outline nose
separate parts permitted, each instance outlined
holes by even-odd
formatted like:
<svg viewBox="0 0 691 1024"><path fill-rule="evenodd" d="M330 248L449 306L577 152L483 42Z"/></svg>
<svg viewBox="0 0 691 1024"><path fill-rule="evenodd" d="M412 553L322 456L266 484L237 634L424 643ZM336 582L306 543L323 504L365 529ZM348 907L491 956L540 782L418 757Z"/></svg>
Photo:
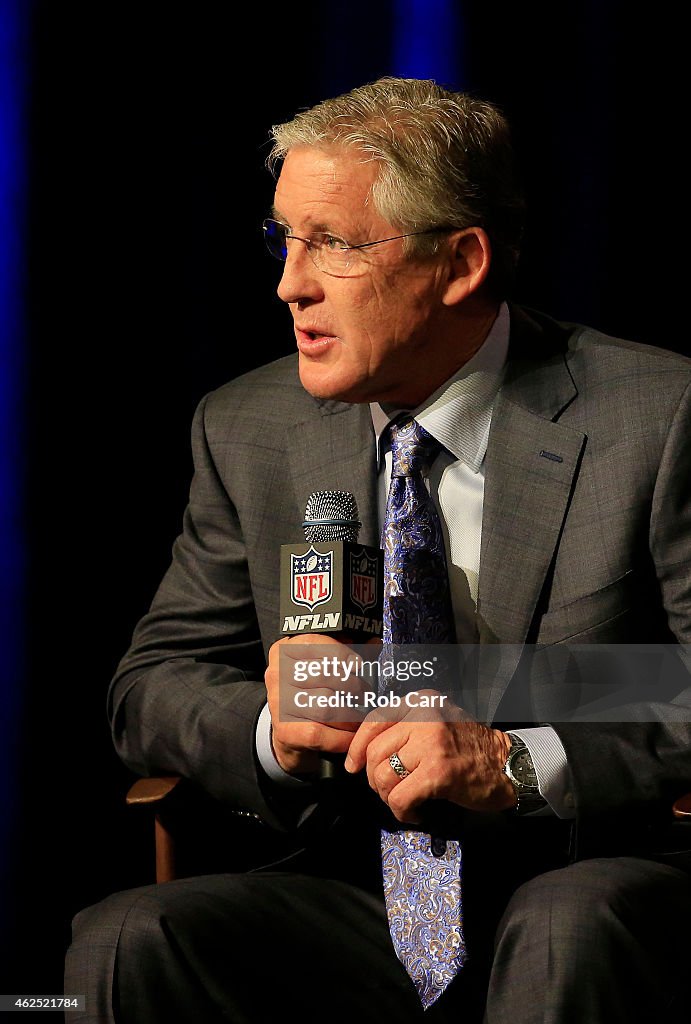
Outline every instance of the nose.
<svg viewBox="0 0 691 1024"><path fill-rule="evenodd" d="M282 276L277 289L277 293L280 299L287 303L296 303L300 304L306 301L317 301L324 296L321 280L321 276L314 265L304 242L299 239L295 238L288 241L287 254Z"/></svg>

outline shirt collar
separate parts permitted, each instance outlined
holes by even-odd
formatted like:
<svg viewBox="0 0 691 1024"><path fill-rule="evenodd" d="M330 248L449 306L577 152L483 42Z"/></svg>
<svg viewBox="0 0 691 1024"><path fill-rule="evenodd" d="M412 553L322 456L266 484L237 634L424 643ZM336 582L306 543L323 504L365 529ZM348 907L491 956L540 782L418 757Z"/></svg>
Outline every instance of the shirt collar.
<svg viewBox="0 0 691 1024"><path fill-rule="evenodd" d="M476 473L480 470L486 451L494 401L501 384L508 351L509 333L509 313L507 304L503 303L488 335L480 348L470 360L410 414L457 458L463 461ZM384 408L378 403L372 403L370 407L376 439L378 466L384 453L381 443L382 435L390 422L407 410Z"/></svg>

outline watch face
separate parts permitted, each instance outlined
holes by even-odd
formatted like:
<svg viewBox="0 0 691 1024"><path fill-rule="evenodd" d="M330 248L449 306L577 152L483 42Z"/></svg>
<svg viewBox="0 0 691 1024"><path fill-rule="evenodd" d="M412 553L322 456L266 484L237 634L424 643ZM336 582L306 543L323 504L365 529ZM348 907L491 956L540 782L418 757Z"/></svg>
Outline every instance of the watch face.
<svg viewBox="0 0 691 1024"><path fill-rule="evenodd" d="M529 751L526 749L522 749L510 758L509 765L511 774L520 786L524 786L530 789L538 789L538 783L537 777Z"/></svg>

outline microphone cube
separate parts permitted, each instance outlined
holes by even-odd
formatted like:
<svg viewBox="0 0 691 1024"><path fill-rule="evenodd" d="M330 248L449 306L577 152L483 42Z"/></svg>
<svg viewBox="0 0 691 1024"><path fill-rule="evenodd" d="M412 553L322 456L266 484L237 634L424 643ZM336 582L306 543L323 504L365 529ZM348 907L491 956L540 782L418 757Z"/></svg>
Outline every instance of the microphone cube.
<svg viewBox="0 0 691 1024"><path fill-rule="evenodd" d="M331 541L327 542L306 542L281 546L280 601L281 633L293 635L304 633L348 633L354 640L363 642L382 635L383 572L383 550L354 542Z"/></svg>

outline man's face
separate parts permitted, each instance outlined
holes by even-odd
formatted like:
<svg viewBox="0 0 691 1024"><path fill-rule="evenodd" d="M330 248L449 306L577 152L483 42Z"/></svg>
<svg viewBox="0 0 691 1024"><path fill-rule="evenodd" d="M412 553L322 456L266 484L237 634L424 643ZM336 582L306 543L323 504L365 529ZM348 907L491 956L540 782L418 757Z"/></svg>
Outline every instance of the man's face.
<svg viewBox="0 0 691 1024"><path fill-rule="evenodd" d="M316 268L303 242L290 240L288 257L277 293L289 305L294 319L301 383L314 396L351 402L386 401L414 407L438 386L435 371L435 345L441 345L443 332L437 322L443 311L444 272L442 259L416 261L404 258L402 239L363 250L356 276L334 277ZM375 211L370 193L379 165L349 152L328 152L301 146L289 152L282 168L275 194L274 217L289 226L292 234L308 238L315 232L331 232L353 246L402 234Z"/></svg>

